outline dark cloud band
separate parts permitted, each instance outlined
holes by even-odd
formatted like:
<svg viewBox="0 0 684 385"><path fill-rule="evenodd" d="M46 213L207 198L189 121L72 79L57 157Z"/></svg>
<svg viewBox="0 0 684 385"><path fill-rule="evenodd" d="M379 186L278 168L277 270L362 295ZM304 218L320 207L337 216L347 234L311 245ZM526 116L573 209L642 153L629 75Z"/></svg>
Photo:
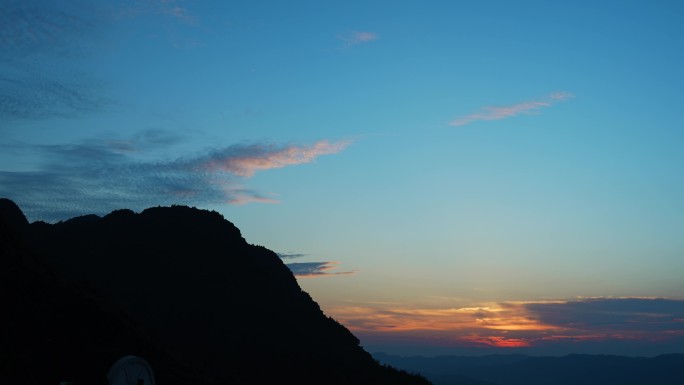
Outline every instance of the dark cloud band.
<svg viewBox="0 0 684 385"><path fill-rule="evenodd" d="M28 218L50 221L62 220L78 214L104 214L118 208L142 209L149 206L179 204L197 205L222 203L243 204L252 202L277 203L275 199L243 186L242 182L258 171L310 162L319 156L340 151L346 144L322 142L307 146L260 144L230 146L191 157L165 161L140 161L136 156L148 149L165 147L176 143L176 138L155 131L140 134L125 140L92 140L77 144L57 145L23 145L22 150L39 156L45 161L40 169L33 171L0 170L0 195L14 200L23 207ZM217 162L231 167L216 167Z"/></svg>
<svg viewBox="0 0 684 385"><path fill-rule="evenodd" d="M313 262L291 263L287 265L296 277L318 277L340 275L354 274L355 272L351 271L337 272L330 272L330 270L335 269L338 263L329 261L327 262Z"/></svg>

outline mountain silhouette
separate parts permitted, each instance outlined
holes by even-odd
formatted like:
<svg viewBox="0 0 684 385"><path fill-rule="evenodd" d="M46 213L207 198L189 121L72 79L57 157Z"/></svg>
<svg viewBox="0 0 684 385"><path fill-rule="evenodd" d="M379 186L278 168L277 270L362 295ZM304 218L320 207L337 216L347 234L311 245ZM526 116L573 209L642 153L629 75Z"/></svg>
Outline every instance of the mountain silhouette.
<svg viewBox="0 0 684 385"><path fill-rule="evenodd" d="M639 385L648 384L671 385L681 384L684 377L684 354L666 354L654 357L637 357L610 355L573 354L559 357L550 356L502 355L474 356L447 356L425 357L420 356L406 357L391 355L384 353L375 353L374 357L380 362L423 375L437 385L463 385L467 384L494 385L570 385L574 384L593 385Z"/></svg>
<svg viewBox="0 0 684 385"><path fill-rule="evenodd" d="M39 221L29 223L15 202L0 198L0 304L3 314L0 320L0 383L55 384L68 380L75 385L107 384L106 373L110 365L123 355L138 355L150 363L159 384L261 384L271 382L292 382L300 384L391 384L430 385L424 377L380 363L361 347L357 338L341 324L324 314L316 302L300 288L293 274L275 253L262 246L249 244L234 225L215 212L185 206L155 207L136 213L130 210L118 210L103 216L87 215L52 224Z"/></svg>

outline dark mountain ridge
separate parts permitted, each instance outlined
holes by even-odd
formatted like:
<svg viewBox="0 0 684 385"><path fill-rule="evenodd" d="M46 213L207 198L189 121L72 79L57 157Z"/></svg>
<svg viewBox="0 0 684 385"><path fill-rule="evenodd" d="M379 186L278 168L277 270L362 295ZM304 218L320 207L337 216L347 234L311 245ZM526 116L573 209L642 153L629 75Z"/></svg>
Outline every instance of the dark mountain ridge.
<svg viewBox="0 0 684 385"><path fill-rule="evenodd" d="M637 357L609 355L572 354L558 357L553 356L500 355L478 356L447 356L425 357L419 356L405 357L376 352L373 356L381 362L402 369L424 375L436 385L462 385L468 378L473 384L506 385L569 385L573 384L594 385L636 385L649 384L670 385L681 384L684 378L684 354L666 354L654 357Z"/></svg>
<svg viewBox="0 0 684 385"><path fill-rule="evenodd" d="M337 321L325 315L307 293L302 291L292 273L277 255L264 247L247 243L237 228L218 213L184 206L154 207L138 213L128 210L118 210L104 216L87 215L54 224L36 222L29 224L20 209L11 201L2 198L0 202L0 254L2 289L0 296L6 316L0 322L1 379L6 383L55 384L65 380L86 384L104 384L107 367L123 354L138 354L151 363L160 384L182 384L294 382L301 384L430 384L423 377L380 364L359 345L359 340Z"/></svg>

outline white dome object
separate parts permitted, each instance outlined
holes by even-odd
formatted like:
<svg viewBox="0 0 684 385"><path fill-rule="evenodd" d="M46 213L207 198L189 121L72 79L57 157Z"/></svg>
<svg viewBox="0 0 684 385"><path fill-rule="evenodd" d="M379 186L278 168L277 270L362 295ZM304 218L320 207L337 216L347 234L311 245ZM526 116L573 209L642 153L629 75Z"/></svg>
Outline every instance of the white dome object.
<svg viewBox="0 0 684 385"><path fill-rule="evenodd" d="M153 371L147 362L142 358L132 355L128 355L122 357L112 365L107 374L109 385L155 385L155 381Z"/></svg>

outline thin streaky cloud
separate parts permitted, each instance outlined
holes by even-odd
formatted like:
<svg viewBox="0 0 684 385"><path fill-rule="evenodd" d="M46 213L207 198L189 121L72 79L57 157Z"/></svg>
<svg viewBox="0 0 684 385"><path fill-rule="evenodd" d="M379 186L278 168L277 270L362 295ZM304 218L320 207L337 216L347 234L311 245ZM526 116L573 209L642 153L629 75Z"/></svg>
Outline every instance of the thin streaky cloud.
<svg viewBox="0 0 684 385"><path fill-rule="evenodd" d="M357 272L355 271L330 272L330 270L336 269L339 262L333 261L328 261L324 262L312 262L290 263L286 265L293 273L296 277L307 278L328 277L326 276L346 275L354 274Z"/></svg>
<svg viewBox="0 0 684 385"><path fill-rule="evenodd" d="M173 17L181 20L187 23L196 23L195 17L190 15L187 9L179 6L172 6L165 9L163 12Z"/></svg>
<svg viewBox="0 0 684 385"><path fill-rule="evenodd" d="M22 1L6 1L2 3L2 12L0 12L0 54L6 54L15 58L42 51L65 53L74 49L73 41L78 40L82 42L81 38L94 35L99 24L103 24L104 20L98 17L95 5L83 0L75 0L58 5L52 4L56 2L32 0L24 0Z"/></svg>
<svg viewBox="0 0 684 385"><path fill-rule="evenodd" d="M144 23L155 20L155 23L162 23L168 27L164 35L168 44L177 49L190 49L206 45L203 39L196 38L196 33L203 31L202 22L196 12L193 12L191 8L184 5L188 2L182 0L132 0L121 4L113 5L111 12L112 19L119 21L131 21L137 19ZM163 35L154 35L154 39Z"/></svg>
<svg viewBox="0 0 684 385"><path fill-rule="evenodd" d="M76 0L57 5L49 1L25 0L4 2L0 14L0 96L0 126L5 122L15 120L31 120L55 117L72 117L97 110L111 103L102 93L102 84L92 76L71 66L74 58L92 55L100 40L101 31L105 30L109 22L100 12L100 6L84 0Z"/></svg>
<svg viewBox="0 0 684 385"><path fill-rule="evenodd" d="M199 167L212 172L221 171L244 177L250 177L257 171L286 167L286 166L313 162L320 155L337 154L348 146L350 142L341 142L333 143L326 141L320 141L310 146L289 146L280 148L270 145L255 145L244 147L231 147L217 151L210 155Z"/></svg>
<svg viewBox="0 0 684 385"><path fill-rule="evenodd" d="M530 347L531 343L525 339L519 338L512 338L504 336L482 336L478 334L473 334L467 336L461 337L460 341L466 343L470 343L476 346L479 345L483 345L491 347L507 348L511 348Z"/></svg>
<svg viewBox="0 0 684 385"><path fill-rule="evenodd" d="M452 126L462 126L477 121L485 121L500 120L522 114L531 114L537 112L542 108L549 107L559 102L573 98L573 94L562 91L553 93L540 100L528 101L506 106L488 106L482 107L480 111L457 118L449 123Z"/></svg>
<svg viewBox="0 0 684 385"><path fill-rule="evenodd" d="M290 259L299 258L307 256L307 254L299 253L276 253L280 259Z"/></svg>
<svg viewBox="0 0 684 385"><path fill-rule="evenodd" d="M234 205L243 205L251 203L277 204L282 202L278 200L271 198L265 197L255 192L251 191L243 191L231 189L227 191L227 195L231 197L227 202Z"/></svg>
<svg viewBox="0 0 684 385"><path fill-rule="evenodd" d="M119 8L116 13L117 17L131 18L150 15L163 15L182 22L189 25L193 25L197 24L197 17L191 13L188 9L180 4L181 2L174 0L141 0L139 1L135 1L126 6Z"/></svg>
<svg viewBox="0 0 684 385"><path fill-rule="evenodd" d="M344 34L337 35L338 39L344 42L345 46L349 47L360 44L365 43L379 39L379 37L376 33L372 32L364 31L355 31Z"/></svg>

